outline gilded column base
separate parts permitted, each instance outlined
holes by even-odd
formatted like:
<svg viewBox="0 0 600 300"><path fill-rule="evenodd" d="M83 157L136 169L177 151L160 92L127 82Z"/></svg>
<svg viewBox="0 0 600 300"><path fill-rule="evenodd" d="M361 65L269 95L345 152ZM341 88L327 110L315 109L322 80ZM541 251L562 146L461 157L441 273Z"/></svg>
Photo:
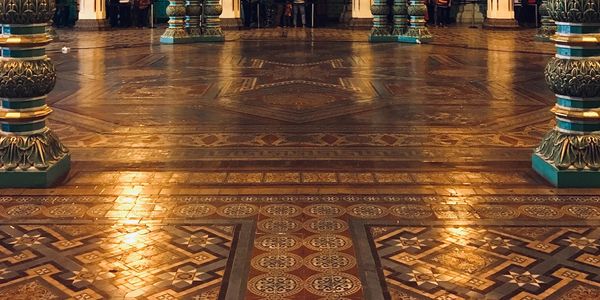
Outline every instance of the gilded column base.
<svg viewBox="0 0 600 300"><path fill-rule="evenodd" d="M160 42L164 44L173 44L188 43L193 42L193 41L185 30L184 28L167 28L163 34L160 38Z"/></svg>
<svg viewBox="0 0 600 300"><path fill-rule="evenodd" d="M407 43L411 43L418 44L431 42L433 38L429 31L426 27L420 28L415 28L409 27L404 35L398 36L397 39L398 42Z"/></svg>
<svg viewBox="0 0 600 300"><path fill-rule="evenodd" d="M213 26L203 28L202 33L202 35L196 38L197 43L198 42L224 42L225 40L225 36L220 26L221 25ZM221 22L217 23L218 24Z"/></svg>
<svg viewBox="0 0 600 300"><path fill-rule="evenodd" d="M50 21L46 27L46 32L47 36L51 38L53 43L54 42L59 41L59 36L54 27L53 26L53 22L51 19Z"/></svg>
<svg viewBox="0 0 600 300"><path fill-rule="evenodd" d="M16 135L4 135L0 136L0 187L23 188L41 188L54 186L62 181L68 175L70 168L70 155L67 149L63 146L55 135L49 129L44 132L37 134L24 136Z"/></svg>
<svg viewBox="0 0 600 300"><path fill-rule="evenodd" d="M368 39L369 42L396 42L397 40L397 36L393 36L388 26L384 28L373 28L370 33Z"/></svg>
<svg viewBox="0 0 600 300"><path fill-rule="evenodd" d="M483 27L485 29L492 29L490 30L499 29L504 29L509 30L518 29L519 27L518 22L514 19L499 19L487 18L484 20Z"/></svg>
<svg viewBox="0 0 600 300"><path fill-rule="evenodd" d="M596 188L600 187L600 171L584 170L560 169L556 168L551 161L546 160L535 153L532 156L532 168L554 186L560 188Z"/></svg>
<svg viewBox="0 0 600 300"><path fill-rule="evenodd" d="M225 36L223 35L202 35L196 38L195 37L195 41L200 42L224 42L225 40Z"/></svg>
<svg viewBox="0 0 600 300"><path fill-rule="evenodd" d="M576 135L568 134L553 130L544 137L539 147L535 149L532 158L532 166L535 171L557 187L600 187L600 135Z"/></svg>
<svg viewBox="0 0 600 300"><path fill-rule="evenodd" d="M556 28L555 26L546 26L542 25L539 29L535 36L535 40L545 42L549 42L551 41L551 37L555 34Z"/></svg>

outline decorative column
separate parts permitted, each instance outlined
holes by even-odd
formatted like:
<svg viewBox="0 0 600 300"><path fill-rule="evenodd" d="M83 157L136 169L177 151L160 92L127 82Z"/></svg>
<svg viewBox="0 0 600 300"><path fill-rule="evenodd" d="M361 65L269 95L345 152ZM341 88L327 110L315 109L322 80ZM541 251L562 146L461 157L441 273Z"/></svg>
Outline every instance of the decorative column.
<svg viewBox="0 0 600 300"><path fill-rule="evenodd" d="M424 17L427 10L427 8L423 0L411 0L407 11L410 18L410 24L407 29L405 34L398 37L398 42L413 43L426 43L432 41L432 36L429 31L425 26L426 21Z"/></svg>
<svg viewBox="0 0 600 300"><path fill-rule="evenodd" d="M392 8L394 24L393 25L392 35L397 38L405 33L407 29L408 21L407 9L408 9L406 0L395 0Z"/></svg>
<svg viewBox="0 0 600 300"><path fill-rule="evenodd" d="M68 174L70 167L70 153L60 142L58 138L46 125L46 119L52 111L46 104L47 94L55 87L56 73L52 63L45 53L45 47L51 40L46 33L46 27L54 11L54 0L0 0L1 6L6 9L10 8L10 12L4 10L0 15L3 33L0 37L0 44L2 55L0 63L0 187L47 187L58 183Z"/></svg>
<svg viewBox="0 0 600 300"><path fill-rule="evenodd" d="M600 43L600 9L594 1L583 2L576 0L547 0L547 7L550 17L555 20L557 27L556 34L552 39L556 44L556 54L548 63L545 70L545 80L556 97L556 105L552 108L556 121L556 127L544 137L539 147L535 149L532 158L533 169L557 187L600 187Z"/></svg>
<svg viewBox="0 0 600 300"><path fill-rule="evenodd" d="M496 28L501 29L506 29L517 28L519 27L514 14L514 0L487 0L487 17L483 23L483 27L488 29L492 29Z"/></svg>
<svg viewBox="0 0 600 300"><path fill-rule="evenodd" d="M351 18L349 26L353 29L371 29L373 25L373 16L371 12L371 0L350 0L352 6L351 13Z"/></svg>
<svg viewBox="0 0 600 300"><path fill-rule="evenodd" d="M108 30L110 27L107 19L106 18L106 0L80 0L79 3L79 13L77 22L75 24L76 28L80 30Z"/></svg>
<svg viewBox="0 0 600 300"><path fill-rule="evenodd" d="M371 12L373 16L373 26L370 33L369 38L369 42L389 42L396 41L396 39L391 33L391 29L390 25L388 21L388 16L390 12L390 7L387 3L387 0L375 0L371 6Z"/></svg>
<svg viewBox="0 0 600 300"><path fill-rule="evenodd" d="M58 41L59 39L59 37L56 31L53 26L53 21L54 20L50 19L47 26L46 27L46 33L53 42Z"/></svg>
<svg viewBox="0 0 600 300"><path fill-rule="evenodd" d="M196 41L201 35L200 21L201 15L201 11L200 0L187 0L186 3L185 29L191 41Z"/></svg>
<svg viewBox="0 0 600 300"><path fill-rule="evenodd" d="M239 29L242 25L240 6L241 7L241 0L225 0L221 2L223 11L220 17L221 23L221 27L224 28Z"/></svg>
<svg viewBox="0 0 600 300"><path fill-rule="evenodd" d="M551 36L555 33L556 29L556 25L548 13L546 0L544 0L539 7L539 13L541 17L541 26L538 30L535 38L540 41L550 41Z"/></svg>
<svg viewBox="0 0 600 300"><path fill-rule="evenodd" d="M223 10L221 5L218 0L204 0L204 21L202 25L202 34L198 40L205 42L223 42L225 39L224 34L221 28L220 23L220 16Z"/></svg>
<svg viewBox="0 0 600 300"><path fill-rule="evenodd" d="M160 42L166 44L185 43L190 41L189 36L185 28L185 22L186 8L183 0L170 0L168 5L166 9L166 13L169 18L168 27L160 38Z"/></svg>

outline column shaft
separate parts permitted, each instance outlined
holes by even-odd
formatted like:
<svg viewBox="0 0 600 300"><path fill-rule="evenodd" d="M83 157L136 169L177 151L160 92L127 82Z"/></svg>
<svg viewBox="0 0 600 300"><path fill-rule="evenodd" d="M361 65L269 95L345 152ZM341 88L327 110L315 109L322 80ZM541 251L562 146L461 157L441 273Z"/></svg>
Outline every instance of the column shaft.
<svg viewBox="0 0 600 300"><path fill-rule="evenodd" d="M55 87L56 75L53 63L46 55L45 46L52 40L46 33L48 22L54 13L54 1L42 0L2 0L3 7L9 7L8 3L12 3L12 14L0 14L0 23L2 23L2 34L0 41L1 56L0 65L0 187L49 187L59 182L68 174L70 167L70 155L54 133L46 125L46 119L52 111L46 104L47 95Z"/></svg>
<svg viewBox="0 0 600 300"><path fill-rule="evenodd" d="M370 33L369 38L369 42L390 42L396 40L392 35L391 31L391 27L388 21L388 16L391 10L386 0L375 0L371 6L371 12L373 16L373 26Z"/></svg>
<svg viewBox="0 0 600 300"><path fill-rule="evenodd" d="M204 0L204 7L203 14L204 20L202 24L202 35L199 39L200 41L213 42L223 42L225 39L220 23L220 16L223 10L222 6L218 0Z"/></svg>
<svg viewBox="0 0 600 300"><path fill-rule="evenodd" d="M408 7L408 14L411 18L409 20L410 24L405 34L397 38L401 42L412 43L426 43L432 40L432 36L429 31L425 25L426 22L424 17L426 12L427 8L423 0L410 0L410 3Z"/></svg>
<svg viewBox="0 0 600 300"><path fill-rule="evenodd" d="M550 16L556 21L557 29L556 34L553 38L556 44L556 54L548 63L545 70L546 81L556 97L556 103L552 110L556 120L556 127L544 137L540 145L534 152L532 160L533 169L557 187L600 187L600 47L597 42L600 37L600 14L598 6L591 2L583 5L577 0L549 0L547 3Z"/></svg>
<svg viewBox="0 0 600 300"><path fill-rule="evenodd" d="M163 34L160 39L161 43L171 44L178 43L184 43L189 42L189 35L185 29L185 19L186 11L185 2L182 0L170 0L169 5L166 9L166 13L169 18L168 27Z"/></svg>

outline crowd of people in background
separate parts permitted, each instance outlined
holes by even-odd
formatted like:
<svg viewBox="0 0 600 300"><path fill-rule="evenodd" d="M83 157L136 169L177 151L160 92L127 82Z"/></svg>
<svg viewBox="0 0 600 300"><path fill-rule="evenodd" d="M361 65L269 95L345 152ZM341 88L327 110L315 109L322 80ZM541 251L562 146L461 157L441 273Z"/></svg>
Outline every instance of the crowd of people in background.
<svg viewBox="0 0 600 300"><path fill-rule="evenodd" d="M134 26L141 28L150 26L150 12L152 0L107 0L107 16L111 27L115 28L120 27L122 28ZM56 0L56 10L53 20L54 26L59 28L64 27L74 27L78 19L79 10L77 0Z"/></svg>
<svg viewBox="0 0 600 300"><path fill-rule="evenodd" d="M111 27L128 27L135 26L140 28L149 27L149 12L151 5L151 0L110 0L108 6L108 16Z"/></svg>
<svg viewBox="0 0 600 300"><path fill-rule="evenodd" d="M450 14L451 7L452 3L452 0L425 0L425 4L427 5L427 10L425 15L425 19L427 22L427 24L438 26L446 26L451 23Z"/></svg>
<svg viewBox="0 0 600 300"><path fill-rule="evenodd" d="M307 12L305 0L273 0L272 7L269 1L253 0L241 0L242 6L241 18L242 18L244 27L248 28L257 27L305 27L307 24Z"/></svg>

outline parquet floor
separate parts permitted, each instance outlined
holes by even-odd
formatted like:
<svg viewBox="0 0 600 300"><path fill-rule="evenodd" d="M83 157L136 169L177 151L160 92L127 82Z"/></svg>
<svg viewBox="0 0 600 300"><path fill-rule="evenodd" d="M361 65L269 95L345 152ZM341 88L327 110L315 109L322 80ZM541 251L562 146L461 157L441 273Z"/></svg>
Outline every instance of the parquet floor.
<svg viewBox="0 0 600 300"><path fill-rule="evenodd" d="M591 189L554 189L529 168L531 151L553 124L550 108L554 100L543 79L543 67L553 51L553 45L533 41L533 30L495 32L461 28L433 28L436 39L431 45L368 44L365 31L330 29L289 31L286 38L277 30L229 32L225 44L159 45L161 29L100 32L59 32L62 39L49 47L58 72L58 83L49 100L54 112L48 122L72 153L73 170L63 185L50 189L0 189L0 299L484 299L592 299L600 297L600 191ZM66 54L59 53L64 45L72 50Z"/></svg>

